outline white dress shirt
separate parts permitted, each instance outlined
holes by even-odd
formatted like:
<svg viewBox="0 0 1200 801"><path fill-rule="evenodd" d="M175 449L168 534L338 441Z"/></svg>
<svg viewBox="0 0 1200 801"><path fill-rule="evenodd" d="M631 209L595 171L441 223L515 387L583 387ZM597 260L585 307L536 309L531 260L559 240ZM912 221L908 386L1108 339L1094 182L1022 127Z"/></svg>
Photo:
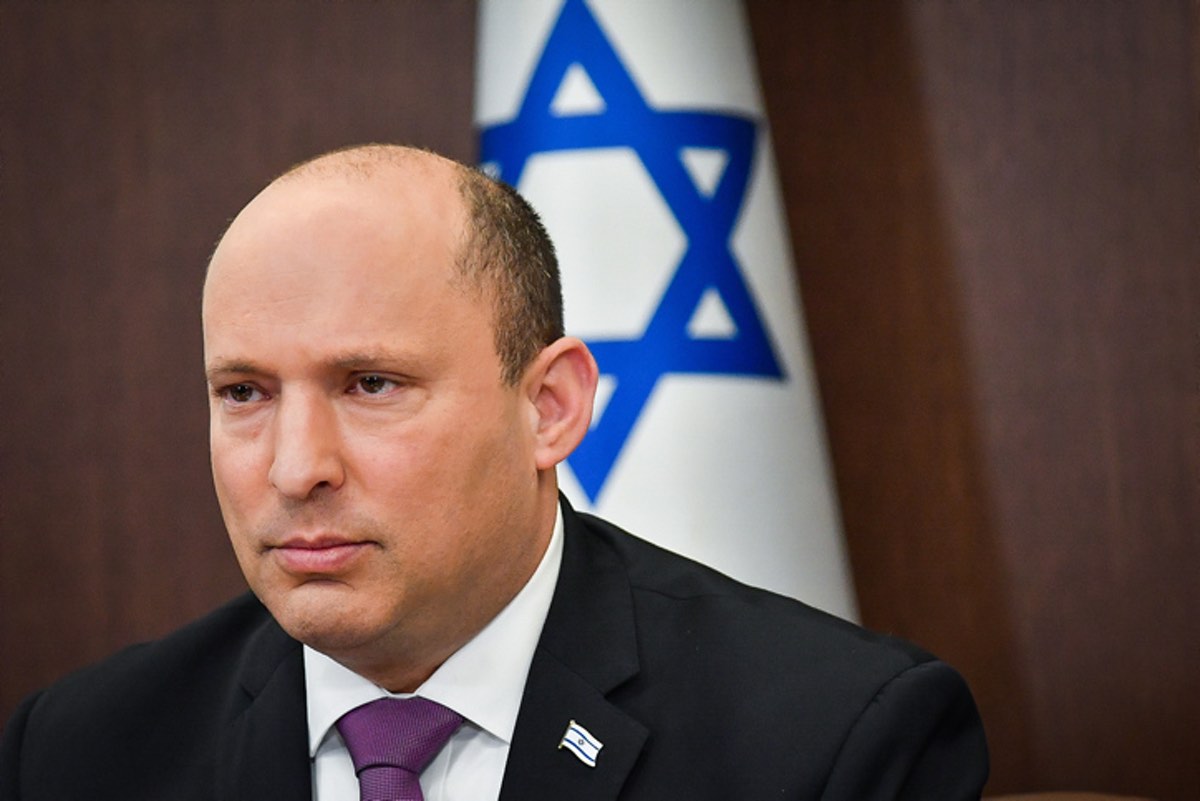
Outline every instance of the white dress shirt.
<svg viewBox="0 0 1200 801"><path fill-rule="evenodd" d="M417 689L414 694L437 702L462 715L465 721L419 778L426 801L497 801L511 741L530 664L551 602L561 563L563 532L562 510L558 509L551 542L531 578L509 604L473 638L451 656ZM408 697L388 692L306 645L303 649L310 755L313 763L313 801L358 801L358 784L349 754L334 724L343 714L360 705L384 697Z"/></svg>

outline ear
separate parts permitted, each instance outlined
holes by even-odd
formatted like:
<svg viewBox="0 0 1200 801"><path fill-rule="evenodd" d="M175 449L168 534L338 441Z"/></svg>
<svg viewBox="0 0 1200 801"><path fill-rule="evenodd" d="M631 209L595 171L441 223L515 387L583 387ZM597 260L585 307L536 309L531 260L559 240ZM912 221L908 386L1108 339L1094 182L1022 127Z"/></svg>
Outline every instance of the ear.
<svg viewBox="0 0 1200 801"><path fill-rule="evenodd" d="M579 444L589 427L598 377L598 370L595 360L585 344L574 337L563 337L543 349L524 376L526 398L531 402L534 415L535 461L539 471L552 468L567 457Z"/></svg>

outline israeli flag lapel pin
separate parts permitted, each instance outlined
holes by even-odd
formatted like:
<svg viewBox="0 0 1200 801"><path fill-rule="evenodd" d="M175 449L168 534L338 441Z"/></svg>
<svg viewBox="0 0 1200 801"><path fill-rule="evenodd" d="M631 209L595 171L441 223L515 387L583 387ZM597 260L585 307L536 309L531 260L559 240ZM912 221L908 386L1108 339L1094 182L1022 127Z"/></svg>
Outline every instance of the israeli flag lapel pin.
<svg viewBox="0 0 1200 801"><path fill-rule="evenodd" d="M582 726L572 719L569 724L558 746L559 750L565 748L575 755L579 760L588 766L595 768L597 757L603 745L600 741Z"/></svg>

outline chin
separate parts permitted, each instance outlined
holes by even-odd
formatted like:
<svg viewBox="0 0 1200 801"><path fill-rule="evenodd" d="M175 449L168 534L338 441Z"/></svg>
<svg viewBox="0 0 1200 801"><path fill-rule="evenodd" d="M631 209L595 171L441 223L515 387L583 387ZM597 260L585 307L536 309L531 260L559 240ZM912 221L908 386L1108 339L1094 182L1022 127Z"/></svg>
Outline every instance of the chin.
<svg viewBox="0 0 1200 801"><path fill-rule="evenodd" d="M279 624L291 637L317 650L330 655L356 649L378 638L387 627L375 619L374 610L363 608L355 591L342 584L331 582L310 582L302 586L260 596Z"/></svg>

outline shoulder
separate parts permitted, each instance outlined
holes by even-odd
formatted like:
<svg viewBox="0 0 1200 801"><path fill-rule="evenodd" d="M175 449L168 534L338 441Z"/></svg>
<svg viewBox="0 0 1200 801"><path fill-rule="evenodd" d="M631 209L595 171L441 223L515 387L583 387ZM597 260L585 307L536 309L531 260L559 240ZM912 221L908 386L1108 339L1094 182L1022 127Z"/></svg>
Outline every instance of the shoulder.
<svg viewBox="0 0 1200 801"><path fill-rule="evenodd" d="M594 517L579 514L581 534L616 556L628 577L636 625L640 669L636 677L613 696L647 724L659 723L658 754L677 748L680 755L703 753L705 736L712 731L739 732L735 743L725 743L772 785L761 790L776 793L785 786L801 795L827 786L834 798L875 798L878 788L853 783L852 777L919 774L929 754L948 750L958 764L950 771L942 761L930 772L965 778L966 785L982 784L987 762L981 724L967 685L955 670L911 642L865 629L790 598L742 584L698 563L654 546ZM971 797L969 790L928 797ZM906 766L895 771L881 770L888 762Z"/></svg>
<svg viewBox="0 0 1200 801"><path fill-rule="evenodd" d="M28 698L5 727L0 763L0 789L19 772L25 776L53 775L58 754L71 753L76 765L93 765L116 776L126 769L137 771L135 763L160 750L178 751L183 743L205 743L245 706L244 682L255 673L255 662L264 658L278 662L294 645L254 597L248 594L157 641L130 646L99 663L76 672Z"/></svg>
<svg viewBox="0 0 1200 801"><path fill-rule="evenodd" d="M275 626L269 615L256 598L247 593L199 619L158 640L129 646L104 660L67 676L43 692L37 708L51 708L61 703L103 714L137 707L141 698L157 700L160 695L186 690L193 695L214 689L214 684L227 682L244 656L247 644Z"/></svg>
<svg viewBox="0 0 1200 801"><path fill-rule="evenodd" d="M792 598L746 585L709 567L656 546L592 515L577 514L583 529L614 553L626 572L640 623L653 622L654 627L669 630L696 647L743 646L738 665L746 666L748 654L770 655L771 661L762 667L784 664L795 667L796 663L837 673L866 671L888 676L934 658L927 652L904 640L873 632Z"/></svg>

